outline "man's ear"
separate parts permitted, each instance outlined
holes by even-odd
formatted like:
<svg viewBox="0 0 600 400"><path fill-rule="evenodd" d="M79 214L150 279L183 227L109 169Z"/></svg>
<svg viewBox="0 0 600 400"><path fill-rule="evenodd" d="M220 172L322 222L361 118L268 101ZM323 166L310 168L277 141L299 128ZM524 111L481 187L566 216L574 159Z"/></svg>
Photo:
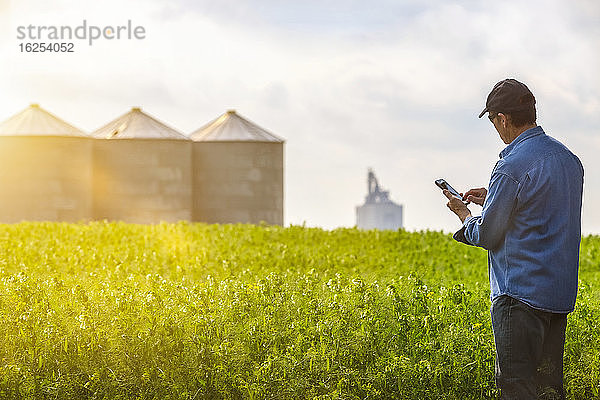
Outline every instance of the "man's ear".
<svg viewBox="0 0 600 400"><path fill-rule="evenodd" d="M499 113L498 116L499 116L501 120L501 124L504 129L506 129L508 122L508 116L502 113Z"/></svg>

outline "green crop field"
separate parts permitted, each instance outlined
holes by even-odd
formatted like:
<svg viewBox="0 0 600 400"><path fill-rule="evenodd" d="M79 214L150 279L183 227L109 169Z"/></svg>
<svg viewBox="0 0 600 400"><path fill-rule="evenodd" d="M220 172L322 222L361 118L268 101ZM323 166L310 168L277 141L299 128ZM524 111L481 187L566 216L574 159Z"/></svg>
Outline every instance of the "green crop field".
<svg viewBox="0 0 600 400"><path fill-rule="evenodd" d="M48 223L0 224L0 398L31 399L493 399L496 394L493 376L494 350L490 322L486 251L455 243L448 234L436 232L365 232L354 229L323 230L294 226L289 228L241 225L165 224L146 226L115 223L68 224ZM565 380L569 399L600 399L600 237L588 236L582 240L579 294L576 310L569 317L565 355Z"/></svg>

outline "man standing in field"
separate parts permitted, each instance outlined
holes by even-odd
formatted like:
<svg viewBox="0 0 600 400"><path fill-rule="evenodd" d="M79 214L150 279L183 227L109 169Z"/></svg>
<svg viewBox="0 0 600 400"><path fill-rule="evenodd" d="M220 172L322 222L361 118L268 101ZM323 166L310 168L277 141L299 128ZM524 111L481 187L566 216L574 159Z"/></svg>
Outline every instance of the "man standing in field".
<svg viewBox="0 0 600 400"><path fill-rule="evenodd" d="M496 352L496 383L501 392L501 399L564 399L563 378L563 357L567 316L574 308L577 291L583 181L583 167L579 159L562 144L546 134L536 123L535 98L526 85L513 79L506 79L496 84L488 96L485 108L479 116L489 113L488 117L507 146L500 154L500 158L492 172L488 191L484 188L472 189L464 193L463 200L483 206L481 216L472 216L465 204L445 189L444 194L449 199L447 206L463 221L463 227L453 237L458 241L487 249L492 302L491 313Z"/></svg>

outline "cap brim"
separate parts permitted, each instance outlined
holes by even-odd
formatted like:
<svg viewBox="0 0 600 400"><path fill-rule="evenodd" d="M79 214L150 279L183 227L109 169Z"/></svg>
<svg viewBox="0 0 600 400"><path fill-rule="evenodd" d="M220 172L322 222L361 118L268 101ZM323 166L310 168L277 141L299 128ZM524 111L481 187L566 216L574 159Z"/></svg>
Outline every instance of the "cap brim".
<svg viewBox="0 0 600 400"><path fill-rule="evenodd" d="M487 107L480 113L478 118L481 118L485 113L489 111Z"/></svg>

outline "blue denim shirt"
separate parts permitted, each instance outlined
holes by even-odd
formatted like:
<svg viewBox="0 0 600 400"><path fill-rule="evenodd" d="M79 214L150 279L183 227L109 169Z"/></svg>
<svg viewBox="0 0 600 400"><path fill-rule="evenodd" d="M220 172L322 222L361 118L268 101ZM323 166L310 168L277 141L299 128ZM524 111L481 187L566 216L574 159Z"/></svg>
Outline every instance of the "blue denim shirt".
<svg viewBox="0 0 600 400"><path fill-rule="evenodd" d="M579 159L562 144L544 133L543 129L538 126L522 133L500 153L500 158L493 170L481 216L468 217L459 231L454 234L454 238L461 242L487 249L492 300L505 294L523 301L535 308L558 313L573 312L577 291L579 256L579 247L581 239L581 212L583 185L583 167Z"/></svg>

